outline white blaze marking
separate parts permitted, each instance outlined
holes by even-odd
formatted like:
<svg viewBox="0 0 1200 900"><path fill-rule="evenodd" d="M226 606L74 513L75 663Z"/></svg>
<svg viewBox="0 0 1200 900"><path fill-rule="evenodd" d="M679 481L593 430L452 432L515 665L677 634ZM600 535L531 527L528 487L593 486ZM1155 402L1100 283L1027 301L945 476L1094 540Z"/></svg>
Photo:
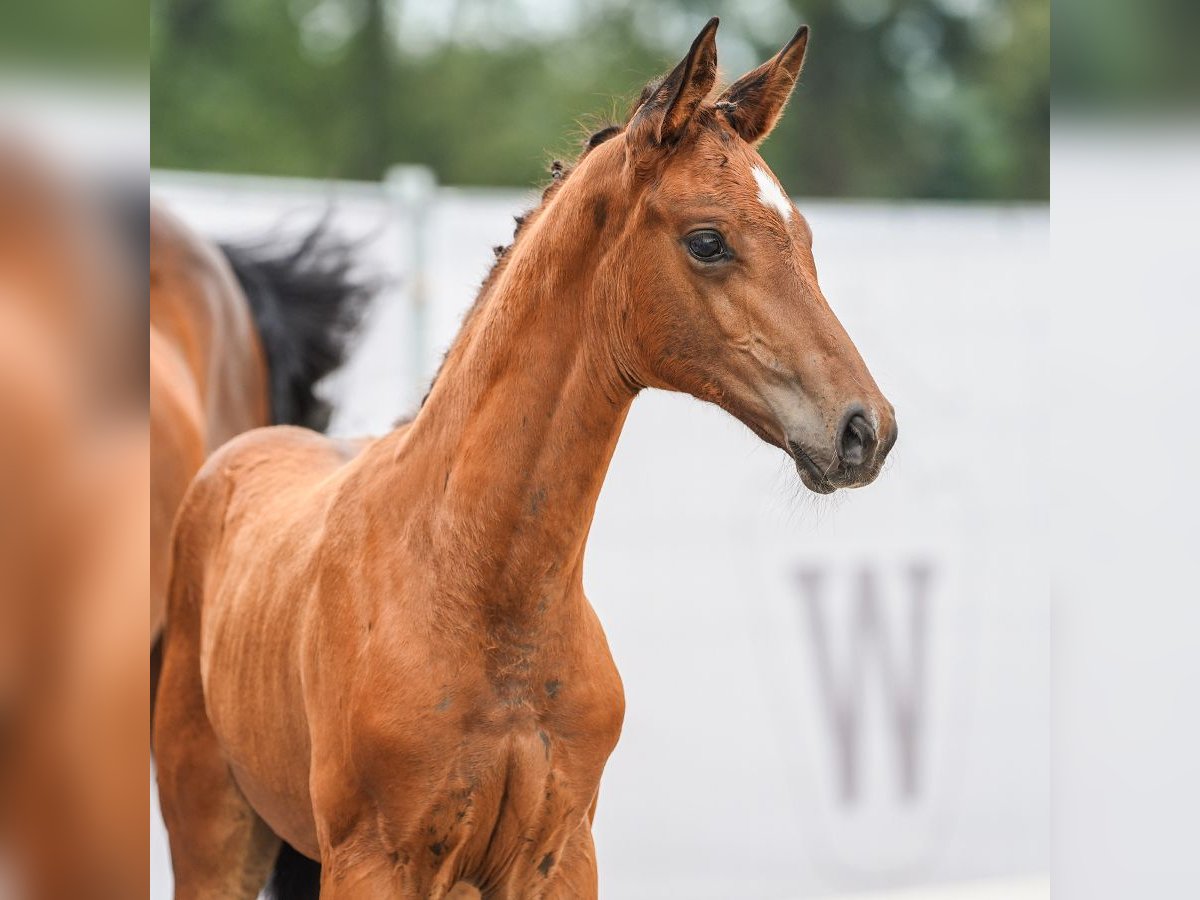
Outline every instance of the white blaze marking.
<svg viewBox="0 0 1200 900"><path fill-rule="evenodd" d="M759 190L758 199L763 205L776 210L785 222L789 221L793 208L791 203L773 177L760 166L754 165L751 169Z"/></svg>

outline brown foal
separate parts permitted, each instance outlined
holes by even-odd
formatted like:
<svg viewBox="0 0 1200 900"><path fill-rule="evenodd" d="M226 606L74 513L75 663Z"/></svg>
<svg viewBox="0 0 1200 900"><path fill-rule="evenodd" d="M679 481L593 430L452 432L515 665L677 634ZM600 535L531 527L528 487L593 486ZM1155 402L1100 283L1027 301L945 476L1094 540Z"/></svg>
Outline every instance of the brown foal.
<svg viewBox="0 0 1200 900"><path fill-rule="evenodd" d="M282 840L321 864L322 898L589 898L598 893L591 831L601 773L622 729L623 691L601 627L581 588L584 549L598 494L632 400L646 386L683 391L718 404L793 458L803 482L820 493L873 480L896 436L895 416L818 288L808 228L754 148L776 123L799 72L808 36L803 28L779 54L710 101L716 75L715 18L668 77L648 87L626 124L596 134L573 170L561 173L501 256L415 420L360 450L294 427L258 430L234 440L208 461L190 489L177 523L156 741L160 788L179 898L253 897L268 877Z"/></svg>

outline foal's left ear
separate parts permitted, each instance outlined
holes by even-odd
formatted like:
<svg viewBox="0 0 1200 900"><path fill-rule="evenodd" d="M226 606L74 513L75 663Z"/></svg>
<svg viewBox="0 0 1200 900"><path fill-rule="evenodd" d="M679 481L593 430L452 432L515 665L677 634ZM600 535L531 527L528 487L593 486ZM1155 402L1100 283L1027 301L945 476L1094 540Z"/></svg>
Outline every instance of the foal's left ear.
<svg viewBox="0 0 1200 900"><path fill-rule="evenodd" d="M715 39L719 18L712 17L695 39L686 57L665 78L634 114L631 129L636 135L647 131L655 144L672 144L681 137L694 114L713 87L717 72L717 57Z"/></svg>
<svg viewBox="0 0 1200 900"><path fill-rule="evenodd" d="M802 67L808 40L809 28L804 24L783 49L770 60L742 77L727 88L717 101L717 106L723 110L734 129L749 143L756 144L766 138L775 126L792 92Z"/></svg>

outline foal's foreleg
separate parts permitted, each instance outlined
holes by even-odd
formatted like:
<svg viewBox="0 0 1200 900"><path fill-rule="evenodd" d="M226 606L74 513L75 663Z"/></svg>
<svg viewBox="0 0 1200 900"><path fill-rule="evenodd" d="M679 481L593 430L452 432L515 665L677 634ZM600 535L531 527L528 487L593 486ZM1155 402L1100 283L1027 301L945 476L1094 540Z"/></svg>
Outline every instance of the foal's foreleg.
<svg viewBox="0 0 1200 900"><path fill-rule="evenodd" d="M207 717L201 688L198 653L186 622L172 622L167 628L154 729L159 791L163 815L169 836L177 900L253 900L266 883L281 843L252 809L233 780Z"/></svg>
<svg viewBox="0 0 1200 900"><path fill-rule="evenodd" d="M544 889L535 895L546 900L595 900L598 896L598 875L596 858L589 820L584 822L562 850L561 859L551 859L549 863L543 858L539 871L545 869L548 877Z"/></svg>
<svg viewBox="0 0 1200 900"><path fill-rule="evenodd" d="M335 876L328 867L323 870L323 878L320 895L321 900L377 900L382 897L391 900L424 900L428 895L425 891L407 890L398 884L393 863L388 860L381 859L361 863L354 868ZM441 900L482 900L482 894L477 888L465 882L458 882L448 893L438 894Z"/></svg>

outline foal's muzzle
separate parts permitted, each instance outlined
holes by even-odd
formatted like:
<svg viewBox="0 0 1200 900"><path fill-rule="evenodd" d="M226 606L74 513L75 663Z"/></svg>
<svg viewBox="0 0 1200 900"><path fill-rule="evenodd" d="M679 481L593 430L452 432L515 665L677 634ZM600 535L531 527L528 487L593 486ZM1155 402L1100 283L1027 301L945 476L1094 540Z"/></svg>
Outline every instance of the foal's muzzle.
<svg viewBox="0 0 1200 900"><path fill-rule="evenodd" d="M787 448L805 485L814 492L828 494L841 487L858 487L870 483L878 474L888 453L894 445L898 433L894 416L889 407L885 413L872 415L859 406L853 406L845 413L835 434L832 453L823 453L810 449L795 441L788 441ZM879 426L873 425L872 420L879 422ZM821 459L829 460L823 465Z"/></svg>

